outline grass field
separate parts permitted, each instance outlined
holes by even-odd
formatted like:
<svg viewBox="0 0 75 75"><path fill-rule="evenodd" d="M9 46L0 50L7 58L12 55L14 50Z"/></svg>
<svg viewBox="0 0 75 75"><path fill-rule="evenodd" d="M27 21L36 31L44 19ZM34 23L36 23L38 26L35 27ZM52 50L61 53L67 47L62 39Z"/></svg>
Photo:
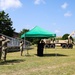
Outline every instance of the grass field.
<svg viewBox="0 0 75 75"><path fill-rule="evenodd" d="M7 60L6 62L0 61L0 75L75 75L75 47L72 49L63 49L59 47L58 47L54 49L45 49L44 51L44 55L43 57L39 57L36 55L37 53L36 49L37 50L36 46L33 47L29 50L28 51L29 55L27 55L27 51L24 51L23 56L20 56L20 52L16 52L10 53L7 54Z"/></svg>

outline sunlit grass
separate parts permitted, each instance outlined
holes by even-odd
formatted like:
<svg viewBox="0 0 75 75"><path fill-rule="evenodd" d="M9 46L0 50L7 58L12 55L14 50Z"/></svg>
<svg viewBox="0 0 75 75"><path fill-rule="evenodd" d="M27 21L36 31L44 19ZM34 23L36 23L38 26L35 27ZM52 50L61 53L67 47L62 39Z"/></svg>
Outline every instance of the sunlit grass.
<svg viewBox="0 0 75 75"><path fill-rule="evenodd" d="M0 61L0 75L75 75L75 47L72 49L63 49L60 47L58 47L54 49L51 49L47 48L49 49L44 49L44 55L43 57L39 57L35 54L37 54L37 50L36 46L34 46L29 50L28 51L29 55L27 55L27 51L25 50L22 57L21 55L20 57L20 52L16 52L10 53L7 54L7 60L6 62Z"/></svg>

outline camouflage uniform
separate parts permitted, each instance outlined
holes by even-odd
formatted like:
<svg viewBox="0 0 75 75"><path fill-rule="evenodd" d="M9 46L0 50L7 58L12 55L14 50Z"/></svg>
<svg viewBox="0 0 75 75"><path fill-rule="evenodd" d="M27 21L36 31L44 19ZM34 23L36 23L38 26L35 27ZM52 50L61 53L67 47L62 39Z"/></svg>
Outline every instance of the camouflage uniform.
<svg viewBox="0 0 75 75"><path fill-rule="evenodd" d="M2 52L3 60L6 61L7 49L7 42L11 41L10 40L3 36L1 37L3 38L2 45Z"/></svg>
<svg viewBox="0 0 75 75"><path fill-rule="evenodd" d="M23 41L20 42L20 47L21 55L22 57L23 51L23 43L24 45Z"/></svg>
<svg viewBox="0 0 75 75"><path fill-rule="evenodd" d="M2 53L2 39L0 34L0 59L1 61Z"/></svg>

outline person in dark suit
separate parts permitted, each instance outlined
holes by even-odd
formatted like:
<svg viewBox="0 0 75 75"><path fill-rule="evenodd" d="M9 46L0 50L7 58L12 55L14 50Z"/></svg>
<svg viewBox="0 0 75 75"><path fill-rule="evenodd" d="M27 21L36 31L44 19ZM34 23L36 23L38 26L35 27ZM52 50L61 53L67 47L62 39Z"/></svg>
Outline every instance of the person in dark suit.
<svg viewBox="0 0 75 75"><path fill-rule="evenodd" d="M40 39L37 44L37 56L40 56Z"/></svg>
<svg viewBox="0 0 75 75"><path fill-rule="evenodd" d="M40 41L39 39L37 46L37 56L43 56L43 54L45 42L42 40Z"/></svg>
<svg viewBox="0 0 75 75"><path fill-rule="evenodd" d="M42 57L43 55L44 47L45 43L42 39L41 41L41 46L40 49L41 47L40 51Z"/></svg>

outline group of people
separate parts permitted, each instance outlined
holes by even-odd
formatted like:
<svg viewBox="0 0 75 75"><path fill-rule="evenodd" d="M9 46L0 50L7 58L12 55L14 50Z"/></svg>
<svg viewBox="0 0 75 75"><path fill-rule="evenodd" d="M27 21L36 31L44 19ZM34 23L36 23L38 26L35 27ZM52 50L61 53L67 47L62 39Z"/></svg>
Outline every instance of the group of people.
<svg viewBox="0 0 75 75"><path fill-rule="evenodd" d="M0 61L2 58L5 62L6 61L6 57L8 49L7 47L7 43L11 41L10 40L4 36L2 35L0 35ZM40 40L37 45L37 56L43 56L44 47L45 43L43 40ZM21 57L23 55L23 51L24 41L22 39L20 42L20 47Z"/></svg>
<svg viewBox="0 0 75 75"><path fill-rule="evenodd" d="M7 51L8 53L8 48L7 43L11 41L5 36L0 34L0 60L2 60L6 61ZM22 39L20 42L20 45L21 57L23 53L23 47L24 43Z"/></svg>
<svg viewBox="0 0 75 75"><path fill-rule="evenodd" d="M2 58L5 62L6 61L7 49L7 44L10 40L5 37L6 36L0 35L0 61Z"/></svg>
<svg viewBox="0 0 75 75"><path fill-rule="evenodd" d="M43 56L44 47L45 43L43 40L39 40L37 44L37 56ZM20 41L20 45L21 57L23 54L23 49L24 41L22 40Z"/></svg>

